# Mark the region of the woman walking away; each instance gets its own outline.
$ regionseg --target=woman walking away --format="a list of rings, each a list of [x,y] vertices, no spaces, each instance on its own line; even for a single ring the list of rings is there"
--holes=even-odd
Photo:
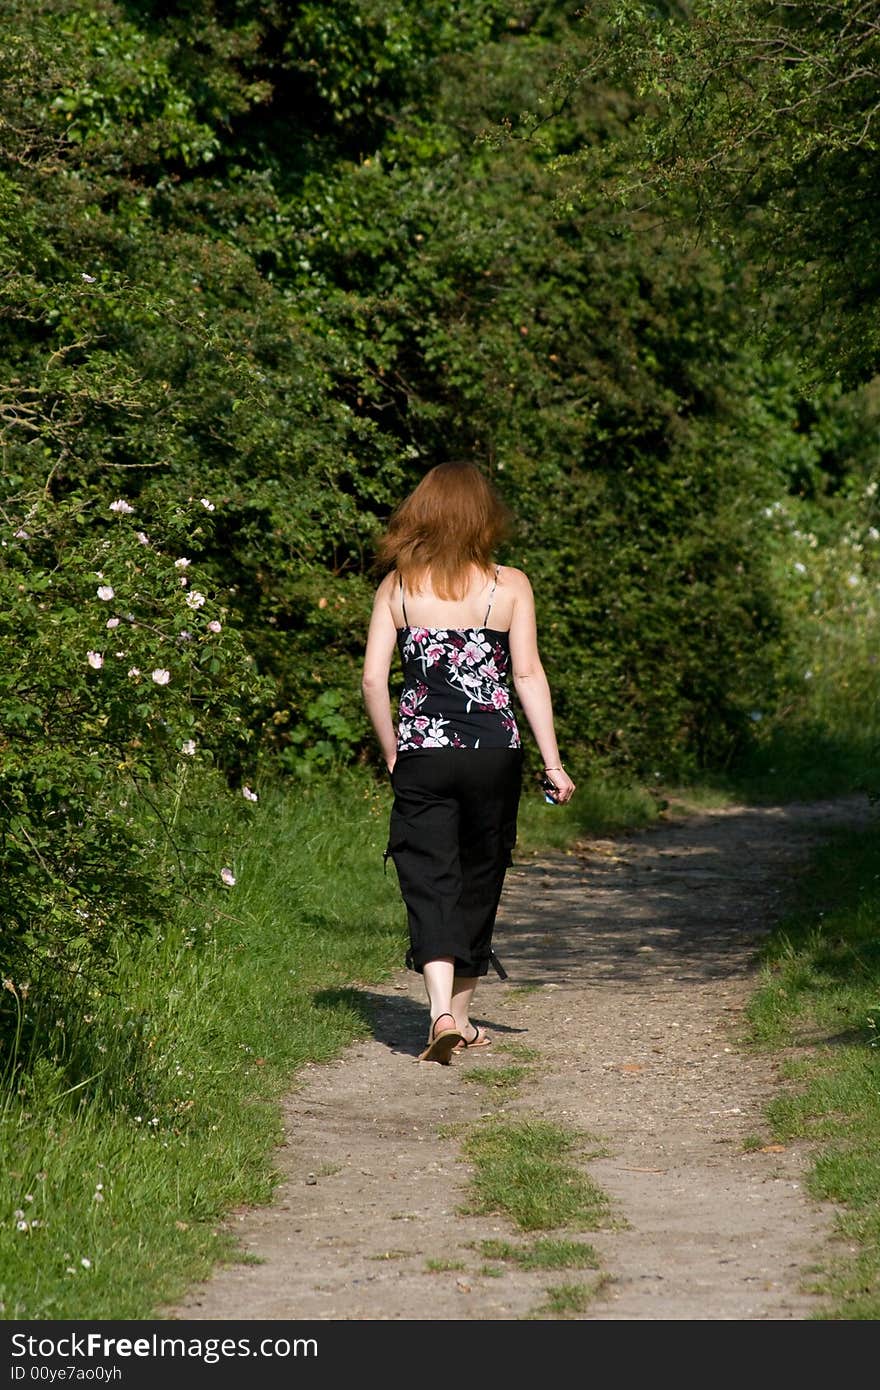
[[[430,1007],[429,1039],[418,1060],[449,1064],[453,1053],[490,1043],[487,1033],[469,1020],[476,982],[488,972],[496,914],[515,839],[522,775],[522,747],[510,697],[509,676],[539,749],[553,801],[567,803],[576,788],[560,762],[550,691],[538,652],[533,592],[525,572],[495,563],[494,548],[507,532],[508,511],[478,467],[466,461],[435,465],[395,511],[377,549],[377,565],[386,572],[376,592],[366,646],[362,682],[365,705],[391,776],[394,794],[387,854],[395,861],[411,937],[406,966],[422,974]],[[389,673],[396,644],[404,671],[395,730],[389,697]]]

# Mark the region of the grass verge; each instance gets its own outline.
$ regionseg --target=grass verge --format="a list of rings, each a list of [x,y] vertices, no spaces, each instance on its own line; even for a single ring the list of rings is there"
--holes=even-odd
[[[837,1205],[836,1225],[842,1239],[826,1266],[812,1278],[811,1286],[828,1300],[820,1320],[876,1320],[880,1315],[880,838],[875,827],[867,832],[840,834],[817,852],[799,884],[795,905],[764,948],[760,986],[749,1004],[748,1019],[752,1042],[786,1056],[787,1089],[771,1105],[767,1117],[776,1142],[809,1141],[814,1152],[807,1182],[812,1196]]]
[[[575,771],[577,793],[570,803],[553,807],[546,803],[536,783],[527,777],[524,785],[518,820],[517,859],[532,854],[569,848],[573,842],[587,835],[607,835],[627,829],[642,828],[655,822],[661,813],[662,801],[641,786],[579,777]]]
[[[0,1300],[4,1319],[136,1319],[150,1317],[231,1252],[218,1223],[236,1205],[266,1202],[274,1189],[272,1151],[280,1136],[279,1099],[302,1064],[332,1057],[371,1029],[363,994],[354,983],[380,980],[401,963],[404,925],[396,882],[381,872],[387,829],[385,796],[363,777],[352,775],[291,794],[263,795],[250,843],[235,866],[236,888],[223,896],[220,923],[209,931],[187,910],[161,934],[118,960],[113,991],[93,993],[75,1090],[63,1057],[39,1056],[5,1091],[0,1114]]]

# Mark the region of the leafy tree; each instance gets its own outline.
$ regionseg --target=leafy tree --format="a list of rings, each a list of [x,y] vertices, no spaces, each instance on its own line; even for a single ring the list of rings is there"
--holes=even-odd
[[[877,86],[880,73],[880,12],[875,4],[852,0],[832,4],[822,0],[690,0],[686,3],[620,5],[615,0],[589,8],[580,47],[557,77],[560,92],[601,75],[619,84],[632,103],[625,160],[612,167],[603,150],[584,149],[588,185],[597,179],[626,206],[649,206],[688,218],[692,226],[744,249],[759,310],[755,322],[777,347],[782,326],[811,364],[813,375],[828,380],[836,373],[850,386],[870,378],[880,367],[880,288],[876,252],[880,190],[877,155],[880,126]]]

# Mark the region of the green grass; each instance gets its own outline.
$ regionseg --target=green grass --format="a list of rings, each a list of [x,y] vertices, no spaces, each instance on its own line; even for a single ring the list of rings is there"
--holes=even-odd
[[[849,742],[841,743],[829,739],[805,740],[781,737],[757,750],[733,772],[728,774],[706,774],[706,786],[715,793],[746,804],[761,805],[815,800],[858,793],[868,785],[880,786],[880,770],[875,749],[854,749]]]
[[[483,1258],[512,1263],[525,1270],[594,1269],[599,1268],[599,1260],[596,1252],[590,1244],[556,1238],[540,1238],[522,1245],[514,1245],[508,1241],[496,1240],[484,1240],[479,1243],[479,1251]]]
[[[520,1119],[487,1122],[473,1129],[464,1139],[463,1152],[473,1167],[467,1209],[472,1214],[504,1214],[522,1231],[551,1230],[559,1228],[598,1229],[609,1224],[610,1210],[608,1199],[572,1158],[582,1139],[543,1120]]]
[[[756,1046],[787,1054],[786,1088],[769,1107],[768,1120],[776,1142],[809,1141],[814,1153],[807,1184],[813,1197],[837,1205],[836,1224],[843,1239],[834,1257],[813,1281],[813,1288],[828,1298],[824,1319],[876,1319],[880,1316],[880,923],[880,837],[875,828],[865,833],[842,833],[814,854],[809,871],[799,881],[796,903],[764,949],[760,985],[747,1010],[750,1036]]]
[[[606,1285],[607,1280],[601,1277],[588,1285],[578,1284],[565,1284],[549,1287],[545,1292],[545,1301],[531,1314],[527,1316],[531,1319],[544,1319],[563,1320],[576,1317],[586,1312],[593,1301]]]
[[[281,1135],[280,1101],[305,1063],[330,1059],[372,1030],[363,990],[402,965],[406,921],[393,869],[381,871],[391,797],[386,785],[354,771],[307,786],[264,792],[254,811],[252,836],[234,866],[238,884],[201,914],[185,907],[160,935],[119,953],[113,990],[95,985],[80,1021],[76,1055],[44,1055],[9,1085],[9,1057],[0,1113],[0,1316],[9,1319],[152,1318],[223,1260],[240,1257],[220,1225],[234,1207],[270,1201],[276,1184],[272,1152]],[[816,1273],[831,1318],[876,1318],[880,1312],[880,960],[880,850],[876,833],[841,837],[802,880],[798,903],[769,945],[748,1022],[754,1044],[787,1055],[787,1086],[768,1116],[769,1134],[755,1144],[806,1138],[816,1150],[809,1188],[817,1197],[836,1203],[845,1259]],[[523,1232],[608,1224],[608,1204],[574,1162],[578,1139],[525,1122],[459,1134],[475,1172],[475,1209],[502,1212]],[[656,794],[591,789],[582,780],[574,808],[547,808],[534,787],[522,798],[521,851],[558,847],[581,834],[605,834],[656,820],[660,806]],[[506,1065],[468,1070],[475,1084],[497,1085],[534,1057],[516,1044],[496,1044]],[[809,761],[810,745],[789,742],[788,788],[804,789],[795,773]],[[722,793],[697,787],[680,791],[696,808]],[[815,786],[830,791],[819,773],[829,745],[813,744]],[[30,1005],[4,991],[7,1008]]]
[[[462,1073],[462,1079],[467,1083],[480,1085],[488,1088],[505,1091],[514,1091],[529,1071],[528,1067],[515,1065],[501,1066],[495,1066],[482,1067],[470,1066],[467,1071]]]
[[[660,813],[658,798],[642,787],[579,776],[575,768],[572,773],[577,785],[576,795],[566,805],[548,806],[535,780],[526,776],[520,806],[516,858],[552,850],[565,850],[578,838],[588,835],[606,835],[626,829],[646,827],[656,821]]]
[[[271,1152],[281,1136],[279,1100],[304,1062],[328,1059],[371,1029],[358,981],[382,979],[402,962],[404,920],[394,875],[381,873],[388,824],[385,801],[362,776],[286,796],[265,795],[254,819],[253,837],[235,867],[237,888],[222,895],[220,922],[207,933],[188,910],[162,934],[119,958],[115,990],[92,997],[74,1092],[64,1058],[44,1057],[5,1099],[0,1114],[0,1303],[5,1319],[145,1318],[232,1253],[218,1223],[235,1206],[269,1201],[275,1184]]]
[[[494,1052],[503,1054],[510,1057],[515,1061],[525,1063],[535,1061],[540,1057],[539,1051],[525,1044],[514,1042],[496,1042],[494,1046]]]

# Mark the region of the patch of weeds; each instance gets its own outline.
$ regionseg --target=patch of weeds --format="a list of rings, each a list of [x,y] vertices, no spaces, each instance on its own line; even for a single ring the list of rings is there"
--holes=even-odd
[[[521,1066],[512,1065],[497,1067],[471,1067],[463,1077],[465,1081],[497,1089],[508,1090],[514,1089],[528,1073],[528,1068]]]
[[[543,985],[535,983],[524,984],[508,987],[505,996],[502,1001],[503,1005],[538,992],[543,989]]]
[[[497,1266],[485,1265],[480,1268],[478,1272],[481,1277],[499,1278],[503,1277],[505,1271]]]
[[[464,1155],[475,1166],[470,1185],[471,1201],[469,1214],[505,1214],[522,1230],[547,1230],[569,1226],[593,1230],[608,1226],[610,1206],[607,1196],[568,1157],[581,1138],[547,1122],[527,1119],[489,1121],[475,1128],[464,1141]]]
[[[427,1272],[432,1273],[436,1273],[464,1271],[467,1265],[462,1261],[456,1261],[445,1259],[427,1259],[425,1267]]]
[[[544,1238],[522,1246],[499,1240],[483,1240],[478,1247],[483,1258],[512,1262],[525,1270],[540,1270],[574,1268],[586,1268],[595,1269],[599,1267],[599,1260],[596,1251],[589,1244],[558,1239]]]
[[[576,1284],[563,1284],[547,1288],[545,1296],[545,1302],[536,1309],[534,1316],[561,1319],[575,1316],[586,1311],[593,1296],[592,1287]]]
[[[387,1261],[404,1258],[407,1258],[411,1252],[400,1250],[389,1250],[378,1254],[369,1256],[370,1259],[376,1261]]]
[[[560,1320],[575,1317],[586,1312],[590,1305],[609,1283],[608,1276],[601,1276],[588,1285],[576,1284],[565,1284],[551,1287],[546,1290],[546,1301],[531,1314],[527,1315],[527,1319],[538,1319],[547,1318]]]
[[[469,1127],[467,1122],[449,1122],[437,1126],[436,1134],[439,1139],[460,1139],[465,1133]]]
[[[521,1062],[531,1062],[537,1060],[540,1055],[537,1050],[521,1043],[513,1042],[500,1042],[495,1045],[495,1051],[503,1053]]]
[[[759,1136],[749,1135],[744,1138],[742,1142],[742,1147],[744,1152],[751,1153],[758,1152],[765,1145],[765,1140]]]

